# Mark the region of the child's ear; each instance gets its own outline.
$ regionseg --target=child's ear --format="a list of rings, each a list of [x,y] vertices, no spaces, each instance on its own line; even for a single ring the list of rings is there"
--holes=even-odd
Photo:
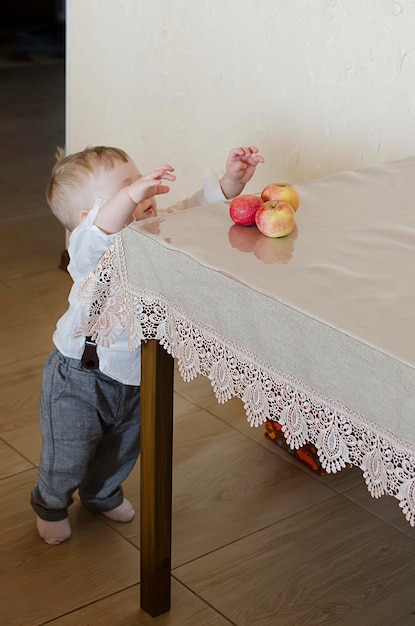
[[[79,212],[79,218],[80,222],[84,219],[85,219],[89,212],[89,209],[84,209]]]

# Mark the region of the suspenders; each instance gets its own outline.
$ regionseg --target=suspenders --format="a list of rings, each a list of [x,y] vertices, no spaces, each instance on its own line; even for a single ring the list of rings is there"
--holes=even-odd
[[[85,337],[85,346],[81,361],[83,367],[89,370],[96,370],[99,366],[99,361],[97,353],[96,343],[92,341],[91,337]]]

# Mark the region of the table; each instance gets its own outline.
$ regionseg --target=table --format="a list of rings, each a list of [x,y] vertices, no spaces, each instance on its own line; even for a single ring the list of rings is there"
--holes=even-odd
[[[415,300],[414,277],[415,241],[415,157],[346,172],[296,185],[301,197],[296,229],[281,240],[264,237],[255,227],[246,228],[232,224],[226,203],[217,203],[136,223],[124,229],[85,283],[82,297],[86,312],[83,333],[108,346],[123,329],[128,329],[131,350],[142,346],[141,541],[141,607],[154,617],[170,609],[170,595],[173,357],[183,378],[188,381],[199,375],[208,376],[219,403],[236,396],[242,399],[250,424],[257,427],[270,418],[281,423],[287,440],[293,449],[312,441],[327,472],[337,472],[348,464],[360,467],[371,496],[394,495],[410,525],[415,526],[415,352],[414,322]],[[92,318],[87,314],[93,301],[95,314]]]

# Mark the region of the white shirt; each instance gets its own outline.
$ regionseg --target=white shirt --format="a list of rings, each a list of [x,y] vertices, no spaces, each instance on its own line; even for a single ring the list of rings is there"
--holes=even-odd
[[[93,208],[71,234],[69,241],[68,250],[70,261],[67,269],[73,280],[73,284],[68,298],[69,308],[59,320],[53,335],[53,341],[58,350],[65,356],[77,359],[81,359],[84,350],[85,342],[85,337],[75,337],[75,333],[84,320],[84,312],[78,297],[79,289],[91,271],[93,271],[101,257],[113,243],[117,233],[109,235],[101,231],[95,224],[96,217],[105,200],[97,199]],[[114,344],[108,347],[97,346],[100,370],[111,378],[128,385],[139,385],[141,378],[141,353],[140,349],[131,352],[128,347],[128,340],[127,331],[123,331]],[[191,197],[169,208],[167,212],[177,211],[214,202],[221,201],[225,199],[218,180],[214,173],[207,169],[204,176],[204,188]]]

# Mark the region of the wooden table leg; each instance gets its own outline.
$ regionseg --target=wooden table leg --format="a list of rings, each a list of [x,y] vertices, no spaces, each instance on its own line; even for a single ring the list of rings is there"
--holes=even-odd
[[[172,493],[172,448],[173,426],[173,370],[174,360],[154,339],[142,344],[141,419],[141,464],[140,509],[141,593],[141,608],[153,617],[157,616],[170,610],[171,572],[171,515]]]

